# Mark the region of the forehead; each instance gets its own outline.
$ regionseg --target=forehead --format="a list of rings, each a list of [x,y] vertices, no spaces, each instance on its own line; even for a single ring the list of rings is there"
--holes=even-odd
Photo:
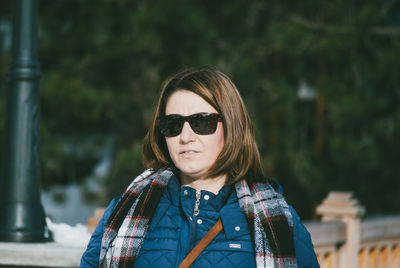
[[[169,96],[166,103],[166,107],[165,114],[168,115],[170,114],[189,115],[202,112],[214,113],[218,112],[206,101],[198,95],[190,91],[186,90],[177,90]]]

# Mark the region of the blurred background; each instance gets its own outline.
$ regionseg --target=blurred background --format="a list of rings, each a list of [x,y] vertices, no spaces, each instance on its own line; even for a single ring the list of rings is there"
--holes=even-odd
[[[41,114],[41,170],[42,200],[46,211],[53,220],[72,224],[85,221],[93,212],[94,207],[103,206],[125,189],[132,179],[142,171],[141,154],[142,140],[147,131],[162,81],[168,76],[186,67],[211,65],[228,74],[239,88],[256,128],[256,136],[266,173],[283,185],[286,197],[303,219],[313,219],[315,206],[332,190],[352,191],[365,207],[368,215],[400,213],[400,199],[400,5],[399,1],[325,1],[307,0],[303,1],[225,0],[214,1],[154,0],[39,0],[39,58],[42,74],[40,90]],[[13,1],[0,1],[0,152],[4,138],[5,107],[7,100],[7,85],[6,78],[11,52]]]

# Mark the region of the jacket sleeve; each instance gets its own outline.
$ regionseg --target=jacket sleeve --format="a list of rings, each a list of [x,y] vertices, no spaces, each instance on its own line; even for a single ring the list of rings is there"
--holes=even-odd
[[[299,268],[318,268],[320,267],[317,260],[312,242],[311,237],[308,231],[301,221],[299,216],[293,208],[293,207],[289,206],[293,218],[294,236],[294,243],[296,255],[297,263]]]
[[[95,230],[92,235],[86,250],[83,254],[80,263],[80,267],[98,267],[100,254],[101,243],[105,227],[110,216],[120,197],[119,195],[111,201],[105,211],[103,216],[100,220]]]

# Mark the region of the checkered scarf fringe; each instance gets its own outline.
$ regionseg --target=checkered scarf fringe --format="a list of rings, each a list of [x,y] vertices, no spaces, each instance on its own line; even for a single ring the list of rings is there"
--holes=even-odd
[[[103,236],[100,255],[100,267],[133,267],[135,259],[139,252],[152,216],[169,181],[173,174],[172,169],[164,169],[153,173],[148,169],[137,177],[129,186],[115,207],[107,223]],[[293,237],[293,224],[292,217],[287,204],[282,195],[276,191],[269,183],[253,183],[249,184],[244,180],[240,180],[235,186],[240,207],[245,212],[253,240],[257,267],[297,267]]]

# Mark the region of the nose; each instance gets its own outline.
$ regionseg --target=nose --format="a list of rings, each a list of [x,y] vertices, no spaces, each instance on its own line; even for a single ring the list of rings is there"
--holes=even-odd
[[[188,122],[185,122],[182,128],[182,130],[180,134],[180,139],[181,143],[187,143],[195,140],[196,135],[190,126]]]

